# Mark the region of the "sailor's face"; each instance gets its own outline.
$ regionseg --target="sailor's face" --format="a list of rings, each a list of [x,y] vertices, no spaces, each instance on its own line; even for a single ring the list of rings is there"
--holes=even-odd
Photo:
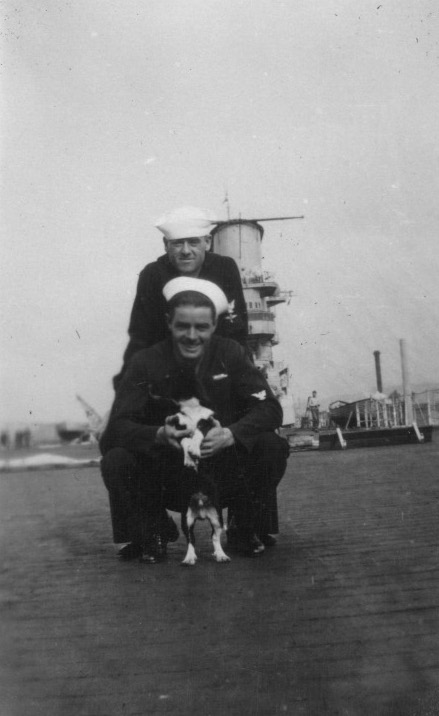
[[[177,355],[187,361],[196,361],[201,358],[216,328],[216,322],[213,320],[212,311],[209,307],[201,306],[197,306],[184,305],[176,307],[171,318],[168,321],[168,325],[171,332],[174,348]]]
[[[180,274],[190,276],[198,276],[205,257],[205,253],[209,250],[211,243],[211,236],[205,236],[203,237],[190,237],[182,239],[164,239],[165,249],[171,263]]]

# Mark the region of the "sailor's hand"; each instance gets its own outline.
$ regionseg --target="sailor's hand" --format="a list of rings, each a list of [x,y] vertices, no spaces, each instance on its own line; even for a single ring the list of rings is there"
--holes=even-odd
[[[201,459],[214,456],[222,450],[233,445],[235,442],[232,432],[227,428],[221,426],[220,422],[214,419],[214,426],[206,435],[201,445]]]
[[[175,416],[168,416],[165,420],[165,424],[158,429],[156,436],[156,443],[173,447],[174,449],[181,450],[182,448],[180,443],[181,439],[189,435],[191,431],[187,428],[179,429],[175,426],[176,418],[178,421],[178,417],[174,415]]]

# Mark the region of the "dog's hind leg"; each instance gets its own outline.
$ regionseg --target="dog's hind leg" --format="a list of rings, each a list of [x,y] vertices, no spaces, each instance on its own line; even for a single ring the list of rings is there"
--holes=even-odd
[[[226,554],[223,549],[221,543],[221,535],[223,530],[218,513],[216,509],[212,509],[208,511],[207,516],[210,522],[212,529],[212,541],[214,550],[213,555],[217,562],[229,562],[230,558]]]
[[[196,518],[190,507],[182,521],[182,530],[183,530],[187,540],[187,550],[186,555],[182,563],[184,565],[195,565],[197,558],[195,550],[195,540],[194,529]]]

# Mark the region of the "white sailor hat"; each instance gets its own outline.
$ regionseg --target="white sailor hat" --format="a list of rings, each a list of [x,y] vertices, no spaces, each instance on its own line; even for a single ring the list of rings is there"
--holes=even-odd
[[[228,302],[226,296],[220,287],[216,284],[208,280],[197,278],[181,276],[173,279],[166,283],[162,291],[167,303],[176,295],[182,292],[193,291],[200,293],[208,297],[214,305],[217,316],[228,311]]]
[[[212,213],[206,210],[188,206],[177,209],[159,218],[155,225],[164,235],[166,239],[171,240],[205,236],[209,235],[215,223],[215,219]]]

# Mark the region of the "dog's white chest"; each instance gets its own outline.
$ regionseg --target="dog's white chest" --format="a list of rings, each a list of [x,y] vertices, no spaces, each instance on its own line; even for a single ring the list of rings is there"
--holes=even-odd
[[[196,468],[200,455],[200,450],[204,435],[198,428],[200,421],[207,420],[213,415],[213,411],[208,408],[201,406],[197,398],[193,398],[186,401],[182,401],[180,404],[179,423],[191,431],[191,435],[182,439],[181,443],[184,453],[184,465]]]

